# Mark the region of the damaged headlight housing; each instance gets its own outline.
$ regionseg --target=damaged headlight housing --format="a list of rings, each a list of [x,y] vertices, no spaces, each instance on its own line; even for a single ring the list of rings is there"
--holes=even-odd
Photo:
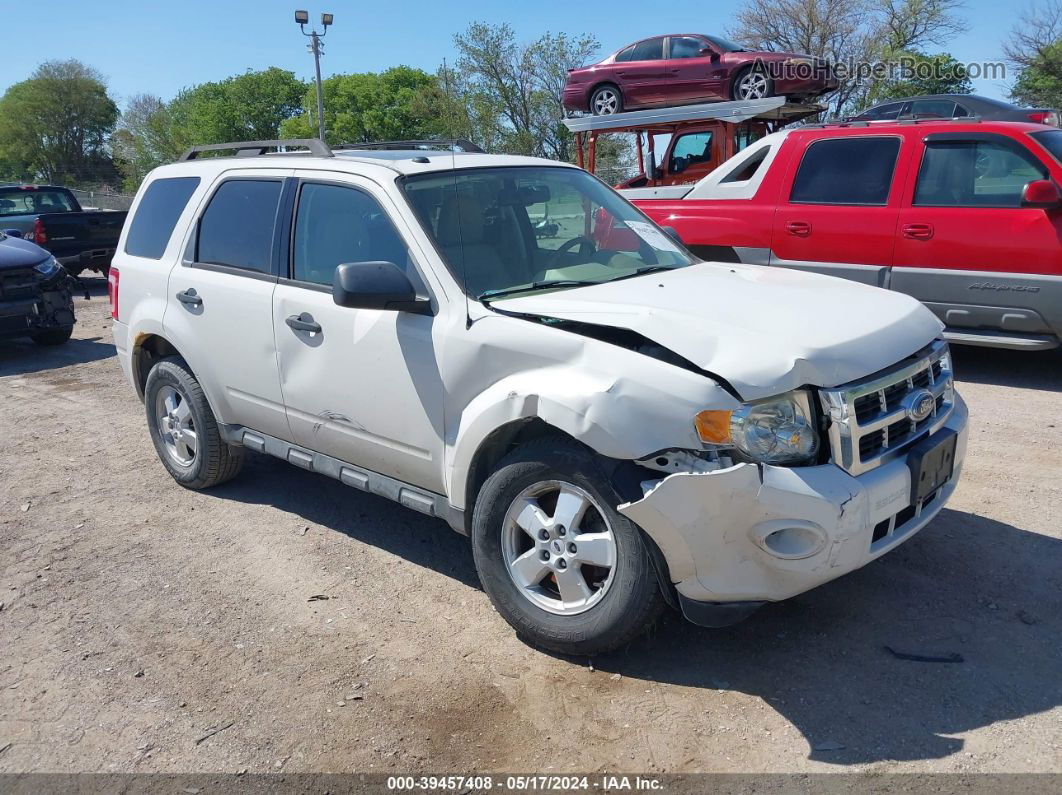
[[[46,279],[54,278],[62,270],[62,266],[58,263],[54,256],[51,256],[34,266],[34,269]]]
[[[792,464],[805,463],[814,459],[818,451],[819,435],[815,427],[809,393],[805,390],[797,390],[777,397],[746,403],[734,411],[707,410],[695,416],[694,424],[701,441],[716,448],[733,449],[749,460],[769,464]]]

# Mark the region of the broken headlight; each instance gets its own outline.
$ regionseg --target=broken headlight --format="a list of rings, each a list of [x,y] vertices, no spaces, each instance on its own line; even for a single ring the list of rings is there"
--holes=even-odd
[[[44,279],[50,279],[55,277],[63,267],[57,261],[54,256],[51,256],[34,266],[35,270],[42,275]]]
[[[735,411],[702,411],[696,416],[694,424],[701,441],[718,448],[733,448],[751,461],[772,464],[794,464],[807,462],[816,456],[819,441],[811,409],[809,396],[806,390],[797,390],[787,394],[744,404]]]

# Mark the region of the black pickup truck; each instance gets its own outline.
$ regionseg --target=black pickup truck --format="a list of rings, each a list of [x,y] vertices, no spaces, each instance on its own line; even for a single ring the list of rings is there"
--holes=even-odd
[[[87,211],[82,209],[74,195],[66,188],[47,185],[0,185],[0,231],[12,236],[22,237],[47,249],[70,274],[76,277],[84,270],[97,270],[106,277],[127,213],[123,211]]]

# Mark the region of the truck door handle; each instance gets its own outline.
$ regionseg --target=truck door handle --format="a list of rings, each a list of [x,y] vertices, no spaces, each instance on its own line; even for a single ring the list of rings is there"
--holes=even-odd
[[[196,307],[202,306],[203,302],[193,287],[176,294],[176,298],[183,304]]]
[[[320,333],[322,328],[313,318],[309,313],[304,312],[298,315],[293,315],[286,318],[286,322],[288,326],[297,331],[304,331],[314,333]]]
[[[810,223],[801,221],[791,221],[786,224],[785,228],[790,234],[801,237],[807,237],[811,234],[812,228]]]
[[[934,229],[932,225],[926,224],[905,224],[901,230],[903,235],[908,238],[920,240],[927,240],[932,238],[934,233]]]

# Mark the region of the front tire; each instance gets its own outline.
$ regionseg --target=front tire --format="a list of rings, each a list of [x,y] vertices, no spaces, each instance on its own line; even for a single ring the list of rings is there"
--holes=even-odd
[[[73,330],[73,325],[44,331],[31,335],[31,338],[34,343],[44,346],[55,346],[63,344],[71,338]]]
[[[616,85],[606,84],[596,88],[592,94],[589,105],[590,112],[595,116],[612,115],[623,112],[623,98],[620,90]]]
[[[190,489],[206,489],[234,478],[240,471],[243,461],[243,448],[229,444],[222,439],[216,419],[199,383],[181,358],[175,356],[162,359],[150,370],[145,387],[145,406],[150,435],[160,459],[173,478],[181,485]]]
[[[614,506],[622,502],[591,452],[563,437],[551,437],[526,444],[508,455],[484,484],[475,503],[472,532],[474,559],[482,584],[495,607],[523,639],[546,650],[573,655],[596,655],[624,646],[649,629],[665,606],[655,572],[638,527],[616,511]]]
[[[731,95],[734,100],[753,100],[766,98],[774,95],[774,88],[773,83],[769,75],[761,69],[753,67],[747,67],[738,74],[733,81]]]

